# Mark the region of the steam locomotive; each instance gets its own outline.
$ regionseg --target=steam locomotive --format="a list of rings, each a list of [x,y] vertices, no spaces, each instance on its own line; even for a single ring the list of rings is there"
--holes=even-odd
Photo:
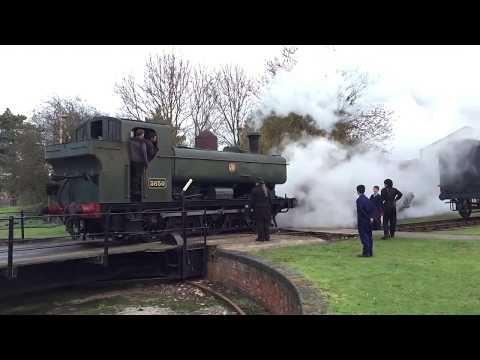
[[[257,177],[261,177],[273,193],[272,216],[296,207],[296,198],[278,197],[275,193],[275,185],[286,183],[286,160],[280,156],[259,154],[259,133],[249,134],[249,152],[244,152],[236,148],[227,148],[222,151],[216,150],[216,136],[207,132],[197,138],[195,148],[173,145],[172,127],[167,124],[138,121],[104,116],[89,119],[76,129],[71,143],[47,145],[45,157],[52,170],[47,188],[49,204],[44,213],[62,215],[68,232],[75,239],[105,233],[105,214],[110,213],[109,230],[121,237],[127,234],[152,234],[178,227],[182,224],[181,199],[186,199],[188,225],[192,227],[205,223],[214,232],[235,228],[249,228],[253,223],[247,207],[248,197]],[[140,203],[132,201],[130,186],[130,166],[129,143],[137,129],[143,129],[147,135],[157,135],[159,151],[144,173]],[[191,178],[193,183],[184,194],[181,189]]]

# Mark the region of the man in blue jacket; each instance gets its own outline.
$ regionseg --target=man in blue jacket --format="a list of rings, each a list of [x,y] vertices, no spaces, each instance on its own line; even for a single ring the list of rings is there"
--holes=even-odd
[[[383,201],[379,192],[380,188],[376,184],[373,188],[373,194],[370,196],[370,200],[374,205],[376,209],[376,213],[375,213],[373,225],[372,229],[375,230],[381,230],[381,217],[383,213]]]
[[[373,244],[372,229],[372,225],[374,218],[376,209],[372,202],[364,195],[365,191],[365,185],[357,185],[357,192],[359,196],[356,201],[357,209],[357,223],[359,235],[363,246],[363,250],[361,255],[357,255],[360,257],[373,257]]]

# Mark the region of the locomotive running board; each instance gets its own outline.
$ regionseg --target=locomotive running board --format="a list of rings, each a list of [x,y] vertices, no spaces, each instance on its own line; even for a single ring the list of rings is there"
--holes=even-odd
[[[222,209],[218,210],[209,210],[205,211],[203,210],[193,211],[189,211],[187,212],[187,216],[200,216],[205,214],[208,215],[217,214],[221,215],[225,214],[242,213],[242,209],[237,209],[225,210]],[[161,212],[161,217],[163,218],[176,217],[181,217],[183,212],[179,211],[178,212],[162,213]]]

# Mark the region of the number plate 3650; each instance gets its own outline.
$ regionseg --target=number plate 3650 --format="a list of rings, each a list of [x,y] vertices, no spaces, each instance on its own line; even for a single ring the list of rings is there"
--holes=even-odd
[[[165,189],[167,186],[167,182],[165,178],[149,178],[148,181],[148,187],[151,189]]]

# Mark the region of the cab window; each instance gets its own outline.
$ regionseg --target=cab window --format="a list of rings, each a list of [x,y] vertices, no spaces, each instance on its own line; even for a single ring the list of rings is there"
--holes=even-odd
[[[97,140],[120,141],[121,139],[121,124],[119,120],[107,118],[107,119],[96,120],[91,122],[90,135],[91,139]]]
[[[112,141],[120,141],[121,139],[121,133],[120,129],[121,123],[116,119],[109,119],[106,121],[107,125],[107,131],[106,138],[107,138]]]

